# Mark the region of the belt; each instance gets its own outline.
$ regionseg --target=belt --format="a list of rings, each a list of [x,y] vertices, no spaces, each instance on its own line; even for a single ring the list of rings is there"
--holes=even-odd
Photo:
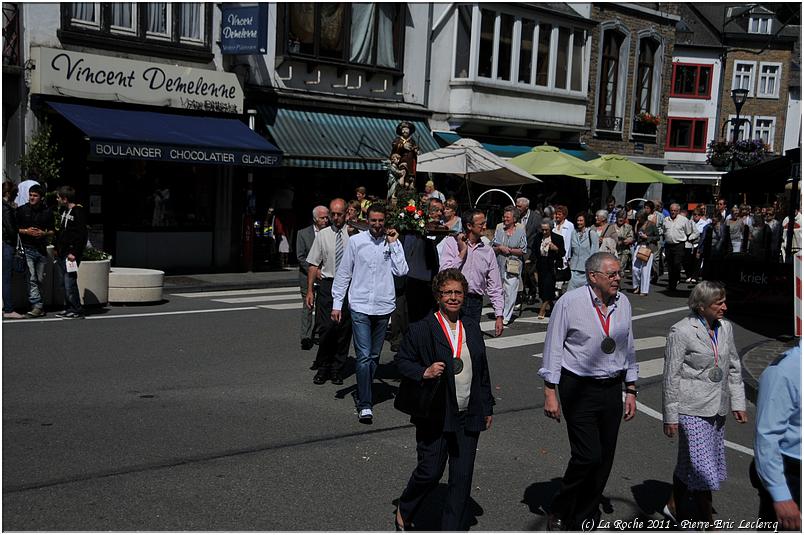
[[[622,383],[624,379],[624,371],[614,377],[605,377],[583,376],[574,373],[567,369],[562,367],[561,372],[561,376],[568,376],[581,381],[601,386],[609,386]]]

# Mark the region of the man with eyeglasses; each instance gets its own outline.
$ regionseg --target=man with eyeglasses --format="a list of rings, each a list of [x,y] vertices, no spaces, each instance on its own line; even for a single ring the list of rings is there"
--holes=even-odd
[[[340,322],[332,322],[331,315],[333,304],[333,282],[350,238],[345,224],[346,204],[345,199],[337,198],[330,202],[328,215],[331,225],[323,228],[316,234],[306,260],[308,264],[306,306],[311,310],[316,305],[316,323],[320,331],[319,347],[312,368],[317,370],[312,382],[317,385],[323,385],[328,378],[333,385],[343,385],[342,370],[347,358],[352,334],[351,321],[347,311]],[[314,285],[317,281],[319,286],[317,299],[314,293]],[[317,224],[325,222],[322,217]],[[323,217],[324,212],[318,212]]]
[[[398,231],[385,228],[386,210],[382,204],[372,204],[367,211],[368,231],[359,233],[351,238],[338,268],[332,290],[333,298],[331,318],[336,323],[342,322],[342,312],[348,290],[348,307],[351,314],[356,358],[356,376],[358,399],[357,409],[359,422],[369,424],[373,422],[372,385],[390,317],[395,308],[394,276],[401,277],[409,273],[403,249],[398,240]]]
[[[440,257],[440,271],[451,268],[459,269],[467,280],[469,292],[464,301],[463,314],[480,322],[484,295],[488,296],[494,309],[495,317],[495,336],[500,336],[503,331],[503,309],[504,303],[501,277],[496,255],[492,247],[483,243],[481,239],[486,228],[486,216],[481,210],[473,209],[463,213],[463,222],[466,232],[445,240],[445,244]]]
[[[318,233],[329,225],[329,210],[324,206],[317,206],[312,210],[313,224],[297,232],[296,246],[297,259],[299,263],[299,274],[302,299],[306,299],[307,292],[309,264],[307,258],[313,243]],[[318,330],[319,325],[313,325],[312,314],[312,307],[302,306],[300,329],[302,350],[310,350],[313,345],[313,336]]]
[[[559,423],[563,404],[571,451],[571,457],[552,505],[547,527],[549,531],[586,529],[597,524],[601,515],[599,505],[612,467],[621,419],[630,420],[635,416],[637,391],[635,384],[638,376],[632,328],[631,304],[619,290],[622,277],[620,261],[611,253],[599,252],[588,257],[585,266],[587,285],[565,293],[557,302],[550,319],[544,345],[543,365],[538,374],[544,379],[544,414]],[[624,382],[626,397],[623,411],[622,391]]]

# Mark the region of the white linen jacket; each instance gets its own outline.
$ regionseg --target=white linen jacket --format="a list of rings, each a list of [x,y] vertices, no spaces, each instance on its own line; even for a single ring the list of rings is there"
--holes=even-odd
[[[719,368],[723,371],[723,379],[718,383],[709,378],[709,371],[714,368],[714,355],[712,341],[706,328],[697,315],[691,314],[672,326],[668,335],[666,344],[663,383],[663,420],[665,424],[677,424],[679,414],[703,417],[726,415],[731,404],[731,411],[744,411],[746,407],[744,386],[741,374],[741,364],[734,342],[732,324],[726,320],[721,320],[718,335]]]

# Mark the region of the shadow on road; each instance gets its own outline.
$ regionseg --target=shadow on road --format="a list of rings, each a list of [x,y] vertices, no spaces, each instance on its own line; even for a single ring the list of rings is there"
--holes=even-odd
[[[447,488],[446,484],[441,483],[431,491],[423,501],[419,510],[415,513],[414,517],[406,520],[406,522],[411,523],[410,531],[422,531],[435,532],[441,530],[441,516],[446,499]],[[484,514],[484,510],[474,499],[470,497],[468,507],[469,525],[473,526],[478,523],[477,518]],[[398,505],[398,498],[392,501],[394,508],[389,518],[393,519]]]
[[[635,501],[640,510],[649,515],[656,513],[660,514],[672,491],[672,485],[666,481],[647,480],[642,483],[633,486],[631,490]]]

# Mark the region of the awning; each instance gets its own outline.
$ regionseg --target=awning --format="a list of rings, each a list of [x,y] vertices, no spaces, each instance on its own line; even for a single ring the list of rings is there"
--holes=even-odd
[[[288,167],[305,167],[359,170],[385,170],[385,163],[391,152],[391,145],[396,135],[396,127],[404,118],[385,118],[350,115],[264,106],[257,106],[272,138],[285,155],[284,165]],[[439,148],[434,140],[426,123],[421,121],[410,121],[415,127],[414,139],[423,153]]]
[[[512,158],[529,152],[537,145],[541,145],[541,143],[534,143],[534,145],[509,145],[486,143],[482,143],[485,149],[503,158]],[[589,161],[600,157],[600,155],[579,143],[577,147],[569,148],[562,147],[558,144],[550,143],[557,146],[561,152],[585,161]],[[462,138],[459,134],[452,132],[445,132],[437,131],[432,134],[447,144],[451,144]]]
[[[281,152],[272,144],[251,130],[240,120],[109,108],[47,101],[50,106],[83,132],[90,140],[90,154],[91,158],[162,161],[190,163],[238,165],[264,167],[275,167],[281,165]]]

